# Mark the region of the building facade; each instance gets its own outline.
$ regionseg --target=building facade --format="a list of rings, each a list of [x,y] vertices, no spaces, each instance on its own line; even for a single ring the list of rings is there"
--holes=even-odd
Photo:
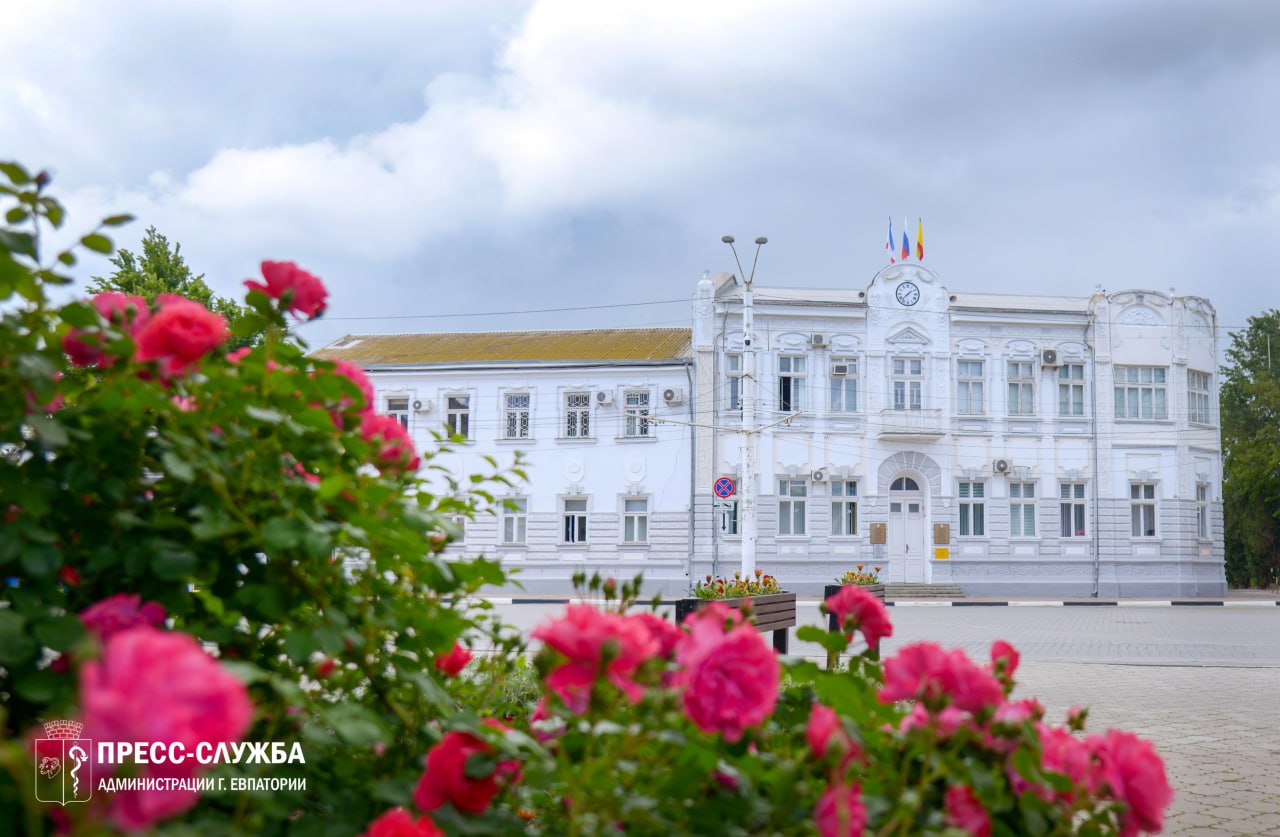
[[[528,479],[514,479],[512,486],[485,486],[497,495],[494,513],[458,521],[463,533],[448,552],[497,558],[529,592],[568,592],[576,571],[630,577],[641,572],[664,590],[687,588],[692,556],[692,359],[689,328],[383,335],[350,335],[316,352],[321,357],[351,361],[365,369],[375,387],[376,410],[399,418],[421,451],[436,449],[438,433],[463,439],[435,461],[452,475],[487,474],[511,468],[519,451]],[[465,491],[470,485],[452,486],[443,472],[426,467],[421,474],[435,493]]]
[[[759,537],[756,562],[799,590],[813,591],[845,569],[879,566],[889,582],[958,583],[971,596],[1221,596],[1224,592],[1215,312],[1207,300],[1148,291],[1101,292],[1080,298],[952,293],[922,265],[902,264],[882,269],[864,290],[755,289],[754,324],[757,365],[757,427],[776,425],[757,434]],[[697,447],[698,484],[737,474],[741,450],[742,291],[734,278],[723,273],[699,284],[694,339],[700,414]],[[734,503],[696,497],[696,572],[731,572],[742,554]]]
[[[642,571],[652,590],[677,595],[706,573],[728,575],[741,561],[737,497],[717,499],[711,487],[720,478],[738,479],[744,438],[756,439],[758,533],[756,564],[799,593],[815,593],[847,568],[877,566],[890,582],[959,584],[970,596],[1219,596],[1225,594],[1215,311],[1205,299],[1141,290],[1061,297],[953,293],[920,264],[885,267],[865,288],[843,290],[755,289],[756,434],[743,434],[744,351],[741,285],[729,273],[705,278],[698,284],[692,329],[661,329],[349,336],[318,353],[362,364],[375,384],[379,410],[399,416],[424,449],[443,428],[468,440],[440,463],[459,474],[488,471],[487,456],[509,465],[516,449],[525,453],[528,478],[505,492],[506,509],[470,522],[455,551],[499,557],[529,591],[566,592],[576,570],[626,577]]]

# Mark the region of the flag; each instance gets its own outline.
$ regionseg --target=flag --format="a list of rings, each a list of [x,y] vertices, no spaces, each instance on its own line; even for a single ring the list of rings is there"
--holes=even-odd
[[[888,237],[886,241],[886,249],[889,255],[891,263],[895,263],[893,240],[892,219],[890,215],[889,220]]]
[[[904,261],[907,260],[910,254],[910,247],[907,235],[904,229],[902,236],[901,257]]]
[[[922,219],[918,219],[918,228],[916,246],[917,260],[923,260],[924,249],[923,244],[923,238]]]

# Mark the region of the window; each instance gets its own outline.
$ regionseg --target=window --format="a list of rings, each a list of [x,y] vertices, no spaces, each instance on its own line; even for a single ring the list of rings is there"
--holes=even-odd
[[[526,542],[528,499],[520,496],[519,498],[509,498],[505,501],[502,511],[502,528],[503,544],[522,544]]]
[[[507,393],[505,397],[505,406],[504,437],[508,439],[525,438],[530,438],[530,412],[531,398],[529,393]]]
[[[743,372],[742,363],[742,355],[738,353],[731,353],[725,355],[725,371],[727,387],[728,401],[727,409],[737,411],[742,409],[741,390]]]
[[[565,393],[565,438],[589,438],[591,434],[590,429],[591,399],[590,393],[584,392]]]
[[[801,536],[805,534],[807,483],[803,480],[784,479],[779,481],[778,535],[783,536]]]
[[[898,410],[908,410],[917,411],[922,409],[923,362],[920,358],[894,358],[892,362],[893,376],[893,409]]]
[[[1085,512],[1086,508],[1084,483],[1071,483],[1065,482],[1060,484],[1060,538],[1077,538],[1086,536]]]
[[[409,399],[406,397],[390,397],[386,399],[386,407],[387,415],[397,420],[406,431],[409,426]]]
[[[1151,483],[1131,483],[1131,537],[1156,537],[1156,516],[1155,485]]]
[[[1036,510],[1035,495],[1035,484],[1028,482],[1011,482],[1009,486],[1010,506],[1010,535],[1014,537],[1033,537],[1036,533],[1036,527],[1035,514]]]
[[[1021,415],[1034,415],[1034,363],[1030,361],[1009,361],[1007,365],[1008,373],[1008,414],[1012,416]]]
[[[1194,423],[1205,424],[1211,424],[1210,395],[1210,373],[1188,370],[1188,410],[1189,420]]]
[[[638,390],[625,392],[625,409],[626,413],[625,428],[625,437],[648,437],[650,433],[650,423],[648,418],[650,414],[650,393],[646,390]]]
[[[1115,419],[1150,419],[1163,420],[1167,418],[1166,397],[1166,367],[1155,367],[1117,366],[1115,370]]]
[[[857,489],[857,481],[836,480],[831,483],[831,534],[835,536],[851,536],[858,534]]]
[[[959,536],[985,536],[984,504],[985,486],[982,482],[967,482],[959,482],[958,494],[960,499],[959,508]]]
[[[1197,529],[1199,538],[1204,539],[1210,538],[1209,506],[1209,487],[1207,483],[1196,483],[1196,490]]]
[[[919,485],[912,477],[899,477],[892,482],[890,489],[892,491],[919,491]]]
[[[957,362],[957,414],[972,415],[980,415],[984,413],[984,378],[983,361],[977,360],[962,360]]]
[[[832,358],[831,367],[830,409],[834,412],[856,412],[858,408],[858,367],[856,358]]]
[[[804,408],[804,387],[805,357],[781,356],[778,360],[778,410],[784,412],[798,412]]]
[[[739,536],[738,517],[738,500],[716,500],[716,510],[719,517],[719,525],[721,533],[728,536]]]
[[[625,543],[647,543],[648,502],[647,498],[630,498],[624,500],[623,539]]]
[[[578,499],[571,499],[567,498],[562,501],[563,511],[563,542],[567,544],[587,543],[587,502],[586,498]]]
[[[1058,368],[1058,415],[1063,416],[1084,416],[1084,365],[1069,363]]]
[[[446,414],[446,426],[451,436],[469,437],[469,417],[470,411],[469,407],[470,397],[466,395],[451,395],[446,398],[447,409]]]

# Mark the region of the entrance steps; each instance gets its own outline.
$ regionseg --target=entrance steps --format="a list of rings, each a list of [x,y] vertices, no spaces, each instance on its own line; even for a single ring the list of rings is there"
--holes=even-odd
[[[889,600],[904,599],[952,599],[965,597],[964,591],[959,585],[949,584],[885,583],[885,598]]]

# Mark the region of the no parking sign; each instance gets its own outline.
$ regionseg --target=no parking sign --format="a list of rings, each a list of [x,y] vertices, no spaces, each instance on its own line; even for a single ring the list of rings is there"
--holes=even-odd
[[[733,496],[736,492],[736,486],[735,481],[727,477],[721,477],[714,482],[713,491],[718,498],[725,499]]]

